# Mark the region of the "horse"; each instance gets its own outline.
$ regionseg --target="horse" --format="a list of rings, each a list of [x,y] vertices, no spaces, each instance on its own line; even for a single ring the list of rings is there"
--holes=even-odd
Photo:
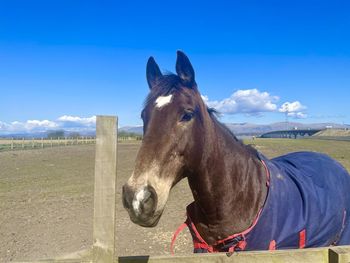
[[[153,227],[157,225],[165,206],[171,189],[183,178],[187,178],[194,200],[187,208],[187,220],[181,228],[188,227],[193,238],[194,252],[231,252],[245,250],[268,250],[325,246],[350,244],[350,193],[350,177],[346,169],[337,162],[324,154],[313,152],[297,152],[270,159],[252,147],[244,144],[223,124],[218,121],[215,110],[208,108],[200,95],[191,62],[183,52],[177,51],[176,74],[170,73],[162,74],[153,57],[149,58],[146,69],[146,76],[150,91],[145,101],[141,116],[143,123],[144,136],[136,158],[134,170],[131,176],[122,188],[122,200],[132,222],[144,227]]]

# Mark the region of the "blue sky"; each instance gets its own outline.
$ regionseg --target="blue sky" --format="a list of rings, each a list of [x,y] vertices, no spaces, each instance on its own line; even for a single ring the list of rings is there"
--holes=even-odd
[[[97,114],[119,115],[121,126],[142,124],[139,116],[148,88],[145,78],[145,66],[149,56],[154,56],[161,69],[174,71],[177,49],[183,50],[189,57],[196,71],[196,79],[201,92],[209,104],[223,112],[222,122],[235,122],[271,123],[285,120],[285,115],[289,114],[289,120],[307,123],[324,122],[350,123],[349,103],[350,93],[350,1],[344,1],[125,1],[33,1],[2,0],[0,7],[0,131],[61,128],[66,126],[89,127]],[[289,102],[288,113],[285,105]]]

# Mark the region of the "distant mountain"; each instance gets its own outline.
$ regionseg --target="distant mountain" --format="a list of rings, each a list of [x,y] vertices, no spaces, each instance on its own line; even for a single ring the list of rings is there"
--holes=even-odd
[[[350,129],[350,125],[345,124],[329,123],[318,123],[306,124],[294,122],[287,122],[289,123],[281,122],[276,122],[278,123],[266,124],[267,125],[248,123],[227,123],[225,124],[234,134],[239,135],[260,135],[268,132],[281,130],[300,129],[319,129],[334,128],[341,129],[346,128]],[[131,132],[142,135],[143,133],[143,126],[127,126],[119,128],[120,131]]]
[[[48,134],[49,133],[53,131],[54,130],[47,130],[49,131],[41,132],[32,132],[20,133],[4,134],[0,134],[0,138],[16,138],[14,139],[23,138],[29,139],[33,138],[37,139],[38,138],[47,138]],[[82,136],[95,136],[95,131],[76,131]],[[64,131],[65,135],[65,136],[69,137],[71,133],[75,133],[75,130],[74,132],[70,131]]]
[[[346,128],[350,128],[350,125],[341,124],[333,123],[318,123],[306,124],[294,122],[278,122],[274,123],[265,125],[254,124],[248,123],[226,123],[226,125],[234,134],[239,135],[260,135],[267,132],[283,130],[298,129],[319,129],[334,128],[341,129]]]
[[[323,130],[315,134],[314,136],[325,137],[346,137],[350,138],[350,129],[337,129],[333,128],[335,129],[329,129]]]
[[[237,136],[254,135],[260,135],[268,132],[281,130],[300,129],[324,129],[328,128],[341,129],[350,129],[350,124],[324,123],[318,123],[306,124],[294,122],[276,122],[278,123],[266,124],[240,123],[228,123],[224,124]],[[36,138],[47,137],[47,133],[52,131],[48,131],[46,132],[26,133],[8,134],[0,135],[0,137],[11,138]],[[143,126],[141,125],[139,126],[125,126],[118,129],[119,131],[123,131],[137,134],[142,136],[143,132]],[[83,136],[95,136],[95,131],[77,131]],[[65,135],[68,136],[72,132],[68,131],[65,131]]]
[[[6,134],[2,134],[1,133],[0,138],[16,138],[14,139],[23,138],[46,138],[47,134],[46,132],[36,132],[32,133],[29,132],[25,133],[16,133],[10,134],[12,133]]]
[[[118,129],[118,131],[121,131],[133,133],[140,135],[144,134],[143,133],[143,127],[142,125],[140,126],[125,126]]]

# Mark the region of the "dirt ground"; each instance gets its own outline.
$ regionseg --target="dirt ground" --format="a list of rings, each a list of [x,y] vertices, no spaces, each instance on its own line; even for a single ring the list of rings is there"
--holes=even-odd
[[[92,243],[94,162],[95,145],[83,145],[31,150],[0,152],[0,262],[41,259],[59,256],[90,247]],[[153,228],[142,228],[132,223],[122,205],[121,198],[121,187],[131,174],[139,143],[124,143],[119,145],[118,153],[117,224],[117,230],[116,251],[119,256],[132,255],[161,255],[170,254],[169,246],[173,233],[185,218],[185,208],[192,200],[192,196],[185,180],[179,183],[172,191],[164,213],[157,227]],[[350,142],[336,142],[305,140],[289,140],[280,141],[276,140],[256,140],[251,142],[259,149],[270,157],[290,151],[301,150],[315,150],[327,153],[337,159],[349,170],[350,166]],[[192,242],[187,228],[178,238],[175,250],[177,254],[192,253]]]
[[[30,260],[56,257],[90,247],[92,242],[94,162],[95,149],[94,145],[82,145],[32,150],[0,152],[0,263],[15,260]],[[121,198],[121,187],[131,174],[139,144],[124,143],[119,145],[118,149],[117,216],[117,231],[116,250],[118,255],[142,255],[149,254],[154,255],[169,254],[169,246],[172,235],[176,228],[185,220],[185,206],[191,202],[191,194],[185,181],[176,186],[172,192],[162,218],[156,228],[142,228],[132,223],[122,205]],[[191,252],[191,241],[186,229],[176,242],[176,251],[182,253]]]

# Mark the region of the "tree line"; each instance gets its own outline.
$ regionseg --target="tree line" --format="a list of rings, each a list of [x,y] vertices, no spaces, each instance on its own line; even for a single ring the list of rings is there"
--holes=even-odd
[[[75,138],[77,138],[81,137],[81,134],[78,132],[72,132],[70,133],[66,136],[65,135],[65,131],[63,130],[56,130],[52,131],[49,131],[47,134],[47,138],[49,139],[53,138],[51,139],[58,139],[66,137]]]
[[[47,134],[47,138],[50,139],[50,138],[54,139],[58,139],[66,137],[75,138],[78,138],[83,136],[78,132],[72,132],[70,133],[66,136],[66,134],[64,130],[52,130],[54,131],[49,131]],[[118,134],[119,137],[125,137],[138,138],[142,138],[142,135],[132,132],[123,131],[119,131]]]

